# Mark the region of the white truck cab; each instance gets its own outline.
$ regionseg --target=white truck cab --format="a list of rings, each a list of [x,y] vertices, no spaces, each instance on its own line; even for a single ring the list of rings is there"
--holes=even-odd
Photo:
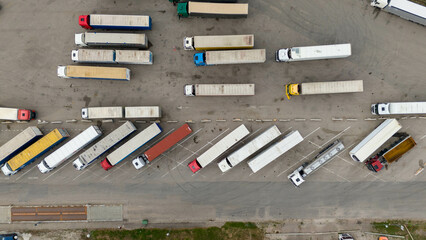
[[[185,37],[184,40],[184,50],[195,50],[193,46],[193,44],[194,38],[192,37]]]
[[[142,156],[139,156],[137,157],[133,160],[132,161],[133,166],[138,170],[139,169],[140,169],[146,165],[147,165],[148,162],[144,160]]]
[[[291,52],[289,48],[284,48],[286,49],[279,49],[276,54],[276,61],[279,62],[285,62],[289,61],[290,58],[289,55]]]
[[[88,108],[82,108],[81,113],[82,118],[84,119],[88,119]]]
[[[371,6],[377,7],[379,8],[383,8],[387,6],[388,5],[388,1],[386,0],[372,0],[371,2]]]
[[[66,66],[58,66],[57,69],[57,76],[63,78],[68,78],[66,75]]]
[[[193,85],[185,85],[184,91],[184,95],[187,96],[195,96],[195,86]]]
[[[75,44],[79,46],[87,46],[84,42],[84,33],[78,33],[80,34],[75,34]]]

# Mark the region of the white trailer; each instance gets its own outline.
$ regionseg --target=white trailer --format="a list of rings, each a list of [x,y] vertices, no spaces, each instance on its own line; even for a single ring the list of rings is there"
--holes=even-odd
[[[153,62],[152,53],[151,51],[137,50],[116,50],[94,49],[80,49],[76,50],[72,50],[71,55],[72,60],[75,62],[88,63],[86,62],[97,63],[107,63],[130,64],[141,64],[152,65]]]
[[[249,50],[238,50],[216,51],[207,51],[203,53],[196,53],[193,58],[195,65],[198,66],[220,65],[225,64],[237,64],[260,63],[264,63],[266,60],[266,49],[253,49]]]
[[[228,171],[235,166],[251,156],[281,135],[280,131],[276,125],[274,125],[262,133],[251,141],[228,156],[218,163],[218,166],[221,171],[224,172]]]
[[[184,90],[184,95],[187,96],[251,96],[255,95],[255,84],[196,84],[190,85],[185,85]]]
[[[245,49],[254,47],[254,37],[253,33],[248,35],[220,35],[200,36],[184,37],[184,50],[208,50],[231,49]]]
[[[104,33],[90,32],[86,32],[82,33],[75,34],[75,44],[80,47],[95,46],[107,46],[111,47],[112,46],[127,47],[148,48],[148,40],[146,34],[134,33]]]
[[[25,149],[41,137],[44,134],[36,127],[28,127],[13,138],[4,144],[0,147],[0,166],[4,163],[11,159],[13,157],[20,152]]]
[[[79,25],[87,29],[109,29],[130,30],[151,30],[152,20],[150,16],[138,15],[118,15],[96,14],[92,14],[88,15],[79,15]]]
[[[209,164],[214,160],[224,153],[250,133],[248,129],[242,124],[230,133],[215,144],[209,149],[191,162],[188,165],[192,172],[196,172],[205,167]]]
[[[377,7],[383,10],[401,17],[407,20],[426,26],[426,6],[414,2],[410,0],[371,0],[371,6]]]
[[[129,121],[128,121],[113,131],[81,154],[79,156],[76,160],[73,161],[73,165],[77,170],[81,170],[86,168],[91,164],[103,154],[111,148],[120,142],[132,133],[137,130],[135,126]]]
[[[118,119],[123,118],[123,107],[119,106],[115,107],[94,107],[82,108],[81,113],[82,118],[85,119]]]
[[[161,110],[159,106],[137,106],[133,107],[125,107],[125,118],[128,119],[147,118],[152,119],[156,119],[161,118]]]
[[[288,176],[288,179],[297,187],[301,185],[305,180],[305,178],[329,162],[336,156],[345,148],[342,142],[337,140],[331,144],[321,151],[314,159],[311,163],[306,163],[301,166]]]
[[[388,115],[397,114],[401,115],[408,114],[426,114],[426,102],[392,102],[390,103],[379,103],[371,105],[371,113],[375,115]]]
[[[316,82],[296,84],[289,84],[285,85],[286,95],[289,100],[290,96],[297,95],[308,95],[325,94],[329,94],[350,93],[363,92],[363,80],[352,80],[348,81],[342,81],[320,82]]]
[[[365,138],[356,146],[348,153],[354,161],[363,162],[377,150],[381,146],[388,140],[398,131],[402,128],[399,122],[395,119],[387,119]]]
[[[252,159],[247,162],[252,171],[255,173],[285,153],[298,144],[303,141],[303,137],[300,135],[299,131],[293,131],[288,134],[281,140],[268,148],[256,156]]]
[[[101,166],[106,170],[108,170],[126,158],[135,151],[144,145],[163,131],[157,123],[153,123],[138,134],[111,153],[101,162]]]
[[[66,66],[57,66],[57,76],[62,78],[81,79],[109,80],[130,81],[130,76],[131,72],[129,68],[115,67],[107,67],[87,66],[71,65]]]
[[[102,135],[102,131],[96,126],[91,126],[85,130],[72,139],[55,151],[42,160],[37,166],[41,173],[45,173],[49,172],[64,162],[86,146]]]
[[[347,44],[324,45],[316,46],[294,47],[290,48],[280,49],[276,52],[276,62],[291,62],[296,61],[315,60],[328,59],[339,58],[343,58],[351,56],[351,44],[349,43]]]
[[[133,50],[115,50],[115,62],[121,64],[135,64],[152,65],[153,63],[153,56],[151,51]]]

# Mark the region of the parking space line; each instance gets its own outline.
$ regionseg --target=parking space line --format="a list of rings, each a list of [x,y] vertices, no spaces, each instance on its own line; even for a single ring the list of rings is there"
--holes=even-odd
[[[14,182],[18,181],[18,180],[28,173],[32,171],[37,165],[34,166],[26,172],[24,173],[20,176],[15,179]]]
[[[302,161],[312,154],[318,150],[313,150],[313,151],[308,154],[309,155],[304,156],[299,160],[295,163],[279,174],[276,176],[278,177],[289,170],[290,169],[294,167],[294,165],[295,165]]]
[[[317,144],[311,141],[308,141],[309,143],[320,149],[322,147]]]
[[[352,182],[351,181],[347,179],[332,171],[324,166],[322,168],[337,176],[338,177],[342,178],[343,179],[348,182]]]
[[[348,127],[339,133],[329,140],[322,145],[321,144],[321,148],[325,145],[331,141],[335,138],[342,134],[346,131],[350,129],[352,127],[350,126]]]
[[[49,178],[54,175],[54,174],[58,172],[63,168],[69,164],[72,163],[69,159],[68,163],[64,164],[62,167],[58,169],[42,180],[43,181],[47,180]]]
[[[310,136],[310,135],[314,133],[321,128],[319,126],[318,128],[314,130],[308,134],[304,137],[305,139]]]

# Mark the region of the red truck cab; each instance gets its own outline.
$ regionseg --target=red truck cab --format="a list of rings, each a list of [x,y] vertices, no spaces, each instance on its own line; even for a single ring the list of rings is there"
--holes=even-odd
[[[106,157],[103,161],[100,162],[102,163],[100,163],[103,169],[107,171],[113,167],[109,162]]]
[[[375,156],[367,161],[366,164],[368,169],[374,172],[378,172],[383,169],[383,165],[380,160],[380,156],[378,155]]]
[[[90,19],[90,15],[80,15],[79,18],[79,25],[84,28],[87,29],[93,29],[90,25],[89,23]]]
[[[188,166],[191,170],[194,174],[195,173],[201,169],[201,165],[200,167],[199,165],[196,159],[194,160],[188,164]]]
[[[27,121],[35,119],[36,115],[35,111],[31,110],[23,109],[19,109],[18,111],[18,115],[17,117],[19,121]]]

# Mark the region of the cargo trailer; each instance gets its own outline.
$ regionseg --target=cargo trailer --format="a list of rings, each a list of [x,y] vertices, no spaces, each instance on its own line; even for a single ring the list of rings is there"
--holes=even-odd
[[[62,78],[83,79],[109,80],[130,81],[130,71],[128,68],[112,67],[103,67],[87,66],[71,65],[66,66],[58,66],[57,71],[57,75]]]
[[[255,84],[195,84],[193,85],[185,85],[184,90],[184,95],[187,96],[201,96],[199,97],[206,96],[251,96],[255,95]]]
[[[108,29],[129,30],[151,30],[152,26],[152,20],[150,16],[140,15],[119,15],[97,14],[92,14],[88,15],[79,15],[79,25],[86,29]]]

